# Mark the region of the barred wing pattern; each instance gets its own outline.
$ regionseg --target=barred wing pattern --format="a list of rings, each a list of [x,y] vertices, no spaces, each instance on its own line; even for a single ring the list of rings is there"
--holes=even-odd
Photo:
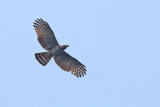
[[[38,37],[38,40],[42,47],[47,50],[50,50],[59,45],[55,37],[54,33],[47,22],[42,19],[38,19],[36,20],[35,21],[33,27],[34,25],[35,29]]]
[[[56,56],[54,58],[55,61],[58,66],[65,71],[69,72],[70,70],[72,74],[78,77],[84,76],[86,74],[86,70],[84,65],[80,63],[77,59],[74,58],[64,51],[63,52]]]

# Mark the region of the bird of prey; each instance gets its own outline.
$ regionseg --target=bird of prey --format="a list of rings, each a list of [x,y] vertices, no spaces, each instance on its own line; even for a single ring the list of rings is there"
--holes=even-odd
[[[33,27],[34,27],[38,37],[38,40],[40,44],[43,48],[47,50],[47,52],[37,53],[35,53],[35,56],[39,63],[43,65],[43,66],[47,65],[47,64],[50,60],[53,57],[56,63],[59,67],[65,71],[70,72],[70,70],[72,74],[78,77],[81,77],[85,75],[86,73],[86,67],[80,62],[75,58],[71,56],[66,52],[64,50],[70,45],[59,45],[59,44],[54,34],[54,33],[47,22],[40,18],[40,19],[35,20]]]

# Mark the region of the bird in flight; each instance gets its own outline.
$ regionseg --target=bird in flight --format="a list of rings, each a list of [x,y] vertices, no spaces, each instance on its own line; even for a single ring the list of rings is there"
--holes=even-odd
[[[86,73],[87,72],[86,69],[85,65],[84,65],[75,58],[71,56],[66,52],[65,51],[66,48],[70,46],[68,45],[59,45],[59,44],[54,34],[54,33],[47,22],[40,18],[40,19],[35,20],[33,27],[34,27],[38,37],[38,40],[40,44],[43,48],[47,50],[47,52],[35,53],[35,56],[39,63],[43,65],[44,66],[48,65],[47,64],[50,60],[53,57],[56,63],[59,67],[65,71],[70,72],[71,70],[71,73],[79,78],[80,77],[84,76]]]

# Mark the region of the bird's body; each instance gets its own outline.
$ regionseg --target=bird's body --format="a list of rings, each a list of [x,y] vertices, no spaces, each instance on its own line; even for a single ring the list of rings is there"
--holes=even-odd
[[[76,59],[64,51],[70,45],[59,45],[59,44],[56,39],[54,33],[51,29],[48,23],[45,21],[41,19],[37,19],[36,21],[35,19],[34,25],[38,38],[38,40],[42,47],[46,49],[47,51],[48,52],[36,53],[35,56],[36,58],[39,62],[41,64],[44,66],[49,62],[52,57],[53,57],[57,65],[62,69],[69,72],[70,70],[71,72],[71,73],[78,77],[84,76],[86,73],[86,71],[85,66]]]
[[[47,52],[50,52],[52,56],[55,56],[59,54],[64,50],[59,47],[56,47],[52,49]]]
[[[70,47],[68,45],[64,45],[62,46],[58,46],[53,48],[53,49],[47,51],[50,53],[52,57],[54,57],[64,52],[64,50],[68,47]]]

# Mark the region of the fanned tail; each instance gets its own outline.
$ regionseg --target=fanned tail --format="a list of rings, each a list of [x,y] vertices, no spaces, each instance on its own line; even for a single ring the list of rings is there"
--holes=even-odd
[[[39,63],[43,65],[44,66],[46,66],[48,62],[49,62],[52,57],[49,52],[43,52],[41,53],[35,53],[35,56]]]

